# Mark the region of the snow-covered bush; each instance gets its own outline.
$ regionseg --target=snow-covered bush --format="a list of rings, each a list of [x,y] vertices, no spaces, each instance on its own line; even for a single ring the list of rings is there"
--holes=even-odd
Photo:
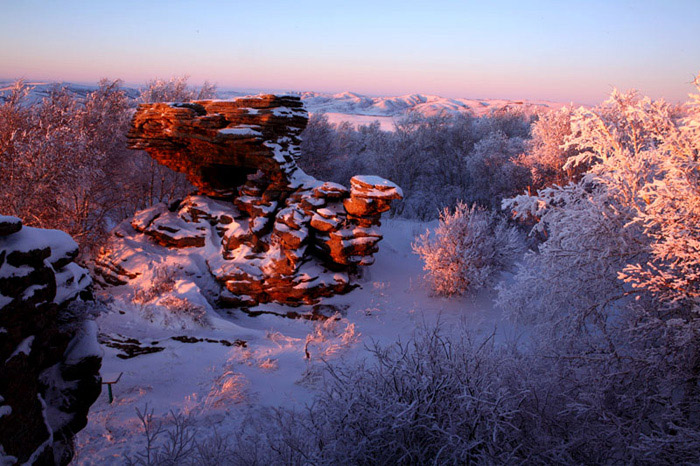
[[[307,334],[304,347],[305,358],[311,360],[324,360],[357,342],[360,335],[356,330],[355,325],[342,317],[338,312],[327,319],[315,322],[311,333]]]
[[[180,413],[170,412],[167,424],[154,416],[154,411],[146,405],[143,410],[136,409],[137,417],[141,425],[145,439],[145,449],[132,456],[125,454],[124,463],[131,466],[147,466],[185,464],[197,464],[192,462],[193,458],[198,452],[196,441],[196,431],[191,418]]]
[[[164,295],[173,291],[176,283],[176,270],[171,266],[158,264],[154,267],[149,281],[144,280],[140,287],[134,292],[133,301],[138,304],[145,304]]]
[[[493,461],[506,452],[516,452],[518,443],[513,434],[513,426],[518,424],[518,406],[527,395],[526,391],[508,389],[502,382],[514,360],[496,349],[490,340],[473,341],[465,335],[448,338],[437,329],[421,331],[406,343],[399,342],[389,347],[375,346],[372,350],[373,360],[359,367],[331,368],[325,388],[305,421],[314,433],[317,451],[311,450],[321,464],[465,464],[475,461]]]
[[[136,285],[132,300],[137,306],[142,317],[152,322],[158,322],[167,327],[173,326],[187,328],[193,325],[205,327],[211,325],[206,311],[208,306],[202,301],[193,300],[187,287],[181,288],[183,282],[178,279],[179,269],[172,265],[158,264]]]
[[[543,345],[535,345],[535,351],[522,351],[513,346],[494,343],[493,335],[475,337],[466,329],[445,330],[420,328],[407,342],[370,348],[371,358],[356,365],[329,365],[316,402],[300,411],[283,408],[255,408],[240,416],[229,437],[220,435],[216,430],[207,432],[187,422],[181,414],[171,414],[169,426],[152,417],[143,421],[146,447],[132,459],[132,464],[174,464],[167,459],[178,458],[178,464],[212,464],[202,457],[209,446],[216,465],[273,464],[694,464],[700,461],[700,439],[694,426],[696,407],[674,402],[674,397],[683,396],[683,391],[660,395],[652,390],[659,374],[632,369],[642,361],[617,362],[592,351],[555,356]]]
[[[371,348],[372,359],[365,364],[328,367],[321,393],[307,410],[297,411],[281,408],[262,408],[251,410],[227,439],[213,432],[208,439],[181,415],[171,413],[169,426],[158,421],[152,414],[139,412],[145,436],[145,448],[131,459],[131,464],[168,464],[167,459],[176,457],[181,464],[199,464],[202,444],[216,445],[215,450],[228,452],[228,456],[218,458],[219,464],[243,465],[254,464],[466,464],[472,462],[501,462],[528,456],[519,454],[519,444],[537,430],[524,428],[518,407],[532,395],[522,386],[508,387],[506,381],[520,362],[517,354],[497,349],[490,338],[474,340],[463,334],[448,338],[437,329],[422,329],[409,342]]]
[[[423,261],[427,279],[433,292],[439,295],[449,295],[473,293],[491,282],[497,273],[502,270],[524,250],[524,244],[519,232],[496,214],[475,205],[469,206],[461,201],[452,212],[446,207],[440,215],[439,227],[433,232],[428,231],[419,237],[413,245],[414,252],[420,255]]]
[[[576,314],[617,305],[633,292],[624,282],[633,282],[639,293],[650,292],[659,294],[662,288],[689,291],[688,276],[692,282],[693,241],[697,239],[695,208],[697,196],[696,170],[697,136],[692,130],[693,112],[683,120],[676,118],[671,107],[662,102],[653,102],[632,92],[624,94],[614,92],[610,99],[594,110],[578,109],[572,115],[573,132],[566,139],[565,148],[576,148],[576,153],[563,168],[583,164],[589,168],[580,180],[561,187],[556,186],[540,190],[537,195],[520,195],[503,203],[518,217],[539,219],[533,229],[547,236],[538,253],[528,253],[514,286],[505,289],[502,297],[510,302],[506,307],[533,310],[525,302],[537,302],[535,313],[550,323],[555,313]],[[672,269],[676,271],[673,277],[664,274]],[[551,276],[553,280],[541,280],[542,275]],[[552,292],[544,295],[543,286]]]

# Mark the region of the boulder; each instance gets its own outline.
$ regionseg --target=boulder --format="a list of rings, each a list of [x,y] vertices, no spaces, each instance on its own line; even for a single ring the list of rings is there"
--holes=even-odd
[[[83,299],[90,299],[91,280],[86,270],[73,262],[78,253],[78,246],[67,234],[60,231],[23,227],[18,218],[0,216],[0,464],[68,464],[73,456],[73,436],[86,425],[88,410],[101,391],[99,371],[101,364],[101,352],[97,339],[97,328],[94,322],[86,317]]]

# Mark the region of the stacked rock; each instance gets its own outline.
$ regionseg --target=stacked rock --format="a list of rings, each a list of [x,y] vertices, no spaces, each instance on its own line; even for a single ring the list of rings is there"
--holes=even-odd
[[[86,270],[74,263],[79,247],[67,234],[60,231],[24,227],[18,218],[0,215],[0,464],[67,464],[73,456],[72,436],[86,425],[88,409],[100,393],[101,385],[99,374],[101,355],[94,321],[82,319],[75,310],[67,308],[76,298],[90,298],[91,280]]]
[[[324,219],[337,223],[337,227],[327,230],[326,236],[320,235],[323,240],[321,248],[331,257],[334,262],[345,265],[371,265],[374,261],[373,254],[378,251],[378,243],[382,238],[378,228],[381,224],[381,214],[390,209],[391,200],[402,199],[402,192],[395,184],[377,176],[356,176],[351,179],[350,197],[343,199],[344,216],[332,215]],[[318,213],[319,218],[330,213],[325,210]]]
[[[207,271],[219,284],[222,290],[215,297],[216,305],[247,306],[270,302],[294,305],[318,303],[319,298],[351,290],[350,277],[358,266],[371,265],[381,237],[379,230],[381,214],[390,208],[391,201],[403,198],[400,188],[387,180],[372,176],[357,176],[351,179],[351,190],[337,183],[319,181],[305,174],[295,163],[300,133],[306,125],[306,113],[297,97],[260,96],[230,101],[204,101],[191,104],[153,104],[140,106],[129,134],[132,148],[145,148],[153,158],[172,168],[186,172],[200,192],[170,206],[160,204],[137,214],[129,224],[123,224],[117,229],[111,243],[98,258],[96,270],[107,284],[124,284],[141,273],[139,268],[150,261],[159,262],[170,254],[197,254],[206,260]],[[143,236],[163,247],[160,251],[142,247]],[[209,170],[219,166],[216,176]]]

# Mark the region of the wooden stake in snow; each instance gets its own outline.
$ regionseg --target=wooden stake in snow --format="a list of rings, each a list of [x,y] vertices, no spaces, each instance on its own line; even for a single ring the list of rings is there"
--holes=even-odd
[[[117,383],[120,379],[123,373],[121,371],[115,379],[115,374],[108,374],[103,377],[102,384],[108,386],[108,401],[110,405],[113,401],[112,385]]]

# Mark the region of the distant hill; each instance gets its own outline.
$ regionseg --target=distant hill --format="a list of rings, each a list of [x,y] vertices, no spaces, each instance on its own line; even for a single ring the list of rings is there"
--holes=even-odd
[[[527,112],[535,112],[561,108],[565,103],[545,101],[519,101],[504,99],[447,98],[433,95],[415,94],[400,96],[370,96],[349,92],[334,94],[313,92],[293,93],[299,95],[310,113],[325,113],[332,123],[349,122],[356,125],[368,124],[378,120],[383,130],[393,130],[394,122],[411,112],[416,112],[428,116],[444,114],[471,113],[478,116],[491,112],[511,108],[519,108]],[[47,96],[51,88],[57,84],[65,86],[71,93],[81,97],[96,89],[96,85],[86,85],[71,83],[28,82],[32,88],[27,102],[34,104]],[[233,98],[249,94],[241,91],[223,89],[218,91],[218,97],[224,99]],[[0,102],[4,101],[12,86],[12,81],[0,81]],[[139,96],[139,89],[131,87],[125,87],[128,96],[135,99]]]
[[[566,104],[546,101],[516,101],[504,99],[485,99],[447,98],[433,95],[415,94],[400,96],[374,97],[348,92],[336,94],[327,94],[311,92],[305,92],[300,95],[310,113],[325,112],[331,122],[349,121],[358,124],[368,124],[375,120],[379,121],[383,129],[392,130],[394,121],[414,111],[427,116],[446,114],[470,113],[479,116],[495,111],[510,108],[520,108],[527,112],[535,112],[560,108]]]
[[[84,97],[89,93],[97,89],[97,85],[87,85],[64,82],[26,82],[27,85],[31,87],[27,102],[33,104],[40,102],[44,98],[48,96],[51,89],[57,85],[65,87],[71,93],[80,97]],[[14,81],[0,81],[0,102],[4,102],[14,85]],[[136,99],[139,94],[139,90],[135,88],[123,87],[129,98]]]

